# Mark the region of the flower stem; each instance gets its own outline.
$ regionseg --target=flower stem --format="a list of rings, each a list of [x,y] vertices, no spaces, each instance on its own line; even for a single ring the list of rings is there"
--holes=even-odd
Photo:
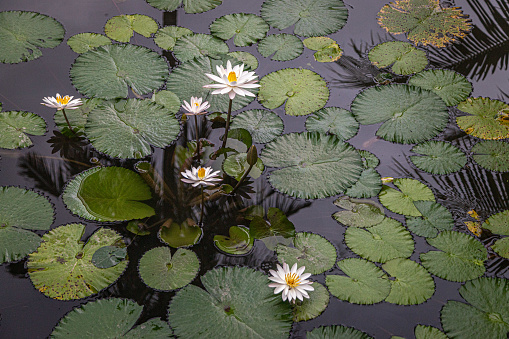
[[[234,194],[236,190],[240,187],[241,183],[243,182],[250,172],[254,165],[250,165],[248,169],[243,175],[234,188],[230,194]]]
[[[199,224],[202,225],[203,218],[204,212],[204,205],[205,201],[204,196],[204,190],[203,185],[199,185],[201,186],[201,199],[202,197],[201,206],[201,212]]]
[[[73,129],[71,125],[65,112],[65,109],[62,109],[62,112],[69,129],[70,129],[71,132],[76,136],[77,136],[76,132]]]
[[[231,115],[232,105],[233,99],[230,99],[229,103],[227,119],[226,124],[224,137],[223,142],[221,148],[225,148],[226,146],[227,141]]]
[[[200,142],[199,138],[198,121],[196,113],[194,116],[195,124],[196,142],[197,142],[195,154],[198,158],[199,163],[200,161]]]

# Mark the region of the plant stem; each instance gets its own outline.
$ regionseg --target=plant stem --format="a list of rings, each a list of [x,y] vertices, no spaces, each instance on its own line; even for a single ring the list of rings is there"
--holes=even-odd
[[[231,115],[232,105],[233,99],[230,99],[229,103],[227,119],[226,124],[224,137],[223,142],[221,148],[225,148],[226,146],[228,135],[229,128]]]
[[[202,199],[201,204],[201,212],[199,224],[202,225],[203,218],[204,212],[204,205],[205,201],[204,196],[204,191],[203,193],[204,189],[202,184],[201,186],[201,195]]]
[[[195,154],[196,155],[198,156],[198,160],[200,163],[200,142],[199,138],[198,121],[196,113],[194,116],[195,124],[196,142],[197,142]]]
[[[241,184],[245,179],[246,178],[253,167],[255,165],[250,165],[248,169],[243,175],[234,188],[230,194],[234,194],[237,189],[238,189]]]
[[[65,112],[65,109],[62,109],[62,112],[69,129],[70,129],[71,132],[76,136],[77,136],[76,132],[75,132],[71,126],[71,125]]]

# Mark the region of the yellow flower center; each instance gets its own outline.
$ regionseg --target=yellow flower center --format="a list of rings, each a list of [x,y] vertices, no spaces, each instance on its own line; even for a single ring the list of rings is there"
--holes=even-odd
[[[56,100],[59,104],[64,105],[68,104],[70,100],[70,98],[68,95],[62,98],[61,96],[57,96]]]
[[[201,180],[203,180],[205,176],[205,169],[203,168],[199,168],[198,171],[198,178]]]
[[[300,285],[300,277],[295,273],[287,273],[285,276],[285,278],[286,284],[292,288],[294,288]]]
[[[199,103],[194,103],[194,104],[197,108],[199,105]]]
[[[235,82],[237,81],[237,77],[235,71],[234,73],[233,71],[229,73],[228,76],[228,80],[231,84],[231,82]]]

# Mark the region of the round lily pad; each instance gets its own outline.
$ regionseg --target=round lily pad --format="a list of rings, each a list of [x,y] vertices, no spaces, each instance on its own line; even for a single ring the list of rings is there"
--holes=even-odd
[[[356,198],[368,198],[377,196],[382,188],[382,183],[380,174],[373,168],[369,168],[364,170],[356,183],[345,191],[345,195]]]
[[[152,18],[145,15],[135,14],[133,15],[121,15],[110,18],[106,23],[104,29],[106,35],[112,39],[121,42],[129,42],[134,33],[135,32],[144,36],[149,37],[158,31],[158,23]]]
[[[75,109],[69,110],[58,110],[55,112],[54,119],[55,123],[62,133],[63,134],[70,137],[74,137],[76,133],[77,134],[84,134],[85,125],[87,121],[89,113],[99,105],[103,103],[104,99],[93,98],[89,99],[82,99],[83,104]],[[71,132],[67,123],[68,120],[74,132]],[[67,118],[67,122],[63,113],[64,111]]]
[[[441,331],[438,328],[430,326],[418,325],[415,328],[414,332],[415,336],[416,339],[448,339],[448,337]]]
[[[107,37],[101,34],[93,33],[80,33],[70,37],[67,41],[67,43],[72,50],[77,53],[81,54],[98,47],[111,44],[111,40]]]
[[[393,212],[409,216],[421,216],[421,214],[415,206],[414,201],[424,200],[425,201],[436,201],[432,191],[424,184],[417,180],[406,178],[399,178],[394,180],[393,183],[400,191],[385,185],[383,187],[379,195],[379,200],[385,207]]]
[[[183,4],[184,9],[186,13],[200,13],[208,11],[213,9],[221,4],[223,0],[146,0],[148,4],[158,9],[169,12],[175,11],[179,7]]]
[[[356,304],[373,304],[383,301],[389,295],[391,288],[391,284],[384,272],[374,264],[365,260],[356,258],[351,258],[338,261],[338,266],[345,274],[344,276],[340,275],[326,275],[326,284],[331,294],[337,297],[338,299],[347,301]]]
[[[198,257],[193,251],[186,249],[178,249],[172,256],[170,248],[166,247],[156,247],[146,252],[140,260],[138,268],[140,276],[144,283],[148,286],[155,289],[165,291],[175,290],[183,287],[190,283],[197,275],[199,270],[200,264]]]
[[[367,125],[384,122],[375,134],[388,141],[407,144],[425,141],[439,134],[446,126],[449,120],[449,116],[447,107],[441,98],[433,92],[416,87],[400,84],[391,84],[393,85],[377,86],[366,89],[355,98],[351,106],[352,112],[359,123]]]
[[[234,45],[240,47],[249,46],[264,38],[269,29],[269,25],[260,17],[254,14],[238,13],[234,13],[223,16],[215,20],[210,26],[210,30],[212,35],[223,40],[228,40],[234,37]]]
[[[327,107],[319,110],[307,118],[306,123],[306,129],[310,132],[316,131],[326,134],[333,134],[342,140],[348,140],[357,134],[359,128],[359,124],[354,118],[352,113],[344,109],[337,107]]]
[[[509,284],[507,279],[489,278],[482,278],[466,282],[459,290],[460,294],[469,304],[451,300],[441,309],[441,320],[445,331],[448,337],[453,338],[464,338],[468,339],[487,338],[506,338],[509,331],[509,312],[507,306],[509,303]]]
[[[282,119],[276,114],[267,110],[255,109],[242,112],[235,116],[231,124],[231,128],[242,128],[247,130],[251,134],[253,143],[266,143],[271,141],[283,133],[284,127]]]
[[[357,181],[362,171],[362,164],[359,154],[353,147],[334,136],[327,136],[322,134],[305,132],[286,134],[266,145],[261,154],[261,159],[266,166],[282,168],[271,172],[269,181],[277,190],[295,197],[307,199],[323,198],[341,193]]]
[[[470,98],[458,104],[457,109],[470,115],[460,116],[455,119],[460,129],[469,134],[482,139],[495,140],[509,138],[509,126],[504,119],[506,112],[509,111],[509,106],[503,102],[498,100],[494,100],[487,98],[477,97],[479,98]]]
[[[505,237],[497,240],[495,242],[491,247],[497,254],[504,258],[505,258],[509,259],[509,237]]]
[[[163,86],[169,74],[168,65],[163,57],[148,48],[127,44],[113,44],[99,47],[82,54],[76,59],[70,70],[70,75],[74,86],[83,94],[87,96],[107,99],[122,98],[127,97],[129,88],[141,95],[149,93]]]
[[[444,231],[434,238],[427,239],[428,243],[440,251],[431,251],[420,254],[421,263],[431,273],[439,277],[447,280],[461,282],[477,278],[485,273],[484,261],[487,260],[487,251],[481,242],[466,234],[458,232],[448,231]]]
[[[170,219],[163,224],[159,231],[158,235],[160,239],[171,247],[175,248],[192,246],[199,242],[201,238],[203,233],[202,229],[198,226],[191,220],[186,220],[181,224],[175,223]]]
[[[474,161],[482,167],[492,171],[505,172],[509,171],[509,143],[501,141],[493,140],[487,140],[476,144],[472,149],[473,157]]]
[[[82,243],[81,239],[85,231],[85,225],[79,224],[68,224],[52,230],[42,237],[43,241],[37,251],[29,255],[27,266],[30,279],[36,288],[47,296],[56,299],[65,300],[80,299],[97,293],[111,284],[122,274],[127,265],[127,260],[121,261],[116,265],[109,268],[97,268],[92,262],[93,254],[100,248],[106,246],[125,246],[121,236],[111,229],[101,228],[91,235],[86,243]]]
[[[271,59],[277,61],[286,61],[294,59],[301,55],[303,51],[304,47],[302,41],[297,37],[290,34],[282,33],[280,34],[276,34],[270,35],[262,39],[258,44],[258,52],[263,56]]]
[[[296,262],[299,267],[304,266],[306,267],[305,273],[319,274],[329,270],[333,267],[337,257],[336,248],[328,240],[321,236],[313,233],[302,232],[296,234],[294,241],[294,247],[291,247],[279,244],[276,248],[278,259],[278,261],[287,263],[291,268]]]
[[[327,35],[335,32],[342,28],[346,23],[348,15],[348,11],[342,0],[318,0],[314,1],[306,0],[266,0],[263,4],[261,10],[262,17],[273,27],[283,30],[295,24],[294,33],[301,36],[318,36]]]
[[[0,264],[15,261],[22,259],[37,249],[41,242],[41,238],[36,234],[27,230],[21,229],[14,227],[4,227],[0,226]]]
[[[329,90],[323,78],[315,72],[305,69],[289,68],[270,73],[260,80],[260,90],[258,96],[259,102],[265,107],[269,109],[274,109],[286,103],[285,108],[286,114],[295,116],[302,115],[306,115],[322,108],[326,103],[329,97]]]
[[[0,112],[0,148],[13,149],[20,148],[24,148],[32,145],[32,141],[27,134],[34,135],[44,135],[46,132],[46,123],[44,119],[38,115],[30,112],[18,111],[10,111],[8,112]]]
[[[249,253],[253,249],[254,238],[250,236],[250,232],[248,228],[241,226],[232,226],[229,230],[229,236],[215,235],[213,240],[216,247],[220,250],[228,254],[239,255],[244,255]]]
[[[178,39],[184,36],[193,34],[193,31],[187,28],[176,26],[166,26],[159,29],[156,33],[154,37],[154,42],[161,48],[167,50],[172,51]]]
[[[360,228],[351,227],[346,230],[345,235],[345,243],[352,251],[362,257],[371,261],[383,263],[395,258],[408,258],[414,252],[414,243],[411,235],[401,223],[393,219],[387,217],[380,223],[370,227],[365,230]]]
[[[509,209],[492,215],[483,223],[482,228],[490,230],[493,233],[503,235],[509,235]]]
[[[88,116],[85,128],[85,133],[91,144],[99,151],[118,158],[142,158],[152,153],[151,145],[163,148],[170,145],[177,137],[180,132],[180,123],[170,110],[148,99],[129,99],[104,103],[92,110]]]
[[[326,37],[310,37],[303,41],[305,47],[315,51],[314,56],[315,61],[322,62],[332,62],[336,61],[340,58],[343,53],[337,42],[330,38]]]
[[[422,71],[428,63],[428,60],[426,56],[426,52],[417,48],[408,42],[396,41],[391,41],[379,44],[369,51],[368,57],[372,64],[380,68],[388,67],[392,65],[392,72],[401,75],[407,75]]]
[[[333,201],[335,205],[344,209],[343,211],[336,212],[333,216],[336,220],[346,226],[355,227],[369,227],[378,224],[384,220],[385,216],[382,206],[371,200],[364,200],[351,198],[347,196],[345,196]]]
[[[383,264],[382,267],[391,277],[391,291],[385,301],[396,304],[403,305],[413,305],[422,303],[432,297],[435,291],[435,287],[433,279],[429,273],[420,265],[412,260],[400,258],[396,258]]]
[[[417,209],[422,215],[422,217],[408,217],[406,220],[406,225],[411,232],[419,236],[428,237],[436,237],[439,231],[448,230],[452,230],[454,226],[454,220],[451,214],[447,208],[433,201],[415,201],[414,204]]]
[[[367,334],[363,332],[350,327],[348,327],[337,325],[332,325],[330,326],[322,326],[314,329],[306,334],[306,339],[335,339],[339,338],[346,339],[372,339],[372,337]]]
[[[411,151],[422,156],[410,156],[410,159],[415,166],[424,171],[440,175],[453,173],[464,167],[467,162],[466,154],[458,148],[447,142],[441,141],[428,141],[414,146]]]
[[[283,302],[280,295],[274,295],[273,289],[268,287],[269,280],[265,274],[246,267],[221,267],[207,272],[201,279],[204,289],[190,284],[176,293],[169,306],[168,320],[172,325],[175,335],[182,338],[204,338],[202,337],[232,339],[256,337],[263,338],[288,338],[292,323],[292,315],[289,303]],[[196,322],[197,313],[191,310],[199,310],[199,327]]]
[[[219,39],[208,34],[194,34],[190,35],[186,35],[181,37],[177,40],[173,49],[173,52],[176,58],[182,62],[186,62],[200,57],[209,57],[216,58],[221,55],[228,53],[229,49],[226,43]]]
[[[5,11],[0,13],[0,62],[5,63],[16,63],[33,60],[39,58],[42,54],[39,48],[53,48],[59,45],[63,40],[65,32],[64,28],[61,23],[50,17],[39,13],[23,11]]]
[[[64,190],[62,197],[64,202],[71,212],[89,220],[108,221],[119,221],[145,218],[156,214],[153,208],[141,202],[152,198],[151,192],[149,187],[138,174],[125,168],[115,167],[96,167],[89,170],[82,172],[67,184]]]
[[[467,99],[472,91],[472,85],[465,76],[450,70],[436,69],[422,71],[409,79],[409,85],[417,86],[435,93],[440,96],[447,106],[453,106]]]
[[[315,289],[308,292],[310,298],[304,298],[303,302],[299,304],[292,304],[293,312],[293,319],[295,322],[311,320],[317,317],[325,310],[329,303],[330,296],[328,290],[321,284],[317,282],[312,282],[311,286]]]

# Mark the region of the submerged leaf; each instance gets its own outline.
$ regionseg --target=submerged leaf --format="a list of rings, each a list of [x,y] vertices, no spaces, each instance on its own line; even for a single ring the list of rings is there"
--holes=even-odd
[[[126,259],[127,251],[126,247],[109,246],[105,246],[100,248],[93,254],[92,258],[92,262],[96,267],[101,268],[109,268],[114,266]]]
[[[251,222],[249,226],[249,232],[252,237],[263,241],[268,249],[273,251],[278,243],[289,245],[292,243],[295,236],[295,228],[293,223],[289,221],[285,214],[280,210],[276,208],[270,207],[267,213],[267,217],[268,221],[264,220],[263,215],[263,208],[260,215],[250,215]]]
[[[371,49],[368,55],[368,57],[372,64],[380,68],[388,67],[392,65],[392,72],[401,75],[407,75],[422,71],[428,63],[428,60],[424,51],[416,48],[408,42],[394,41],[389,41],[378,45]]]
[[[234,13],[223,16],[215,20],[210,26],[210,30],[212,35],[223,40],[228,40],[233,37],[235,46],[241,47],[250,45],[257,42],[265,37],[269,29],[269,25],[264,20],[258,16],[253,14],[239,13]]]
[[[263,56],[271,59],[277,61],[286,61],[294,59],[301,55],[303,51],[304,47],[302,41],[297,37],[290,34],[282,33],[280,34],[276,34],[270,35],[262,39],[258,44],[258,52]]]
[[[215,235],[213,240],[216,247],[220,250],[228,254],[239,255],[246,255],[252,250],[253,246],[254,238],[250,236],[250,230],[243,226],[232,226],[229,230],[229,236]]]
[[[8,112],[0,112],[0,148],[13,149],[20,148],[24,148],[32,145],[32,141],[27,134],[34,135],[44,135],[46,132],[46,123],[44,119],[38,115],[30,112],[18,111],[10,111]]]
[[[186,247],[194,245],[200,241],[203,232],[201,227],[197,226],[193,221],[189,219],[185,221],[180,225],[174,222],[169,218],[161,227],[158,234],[160,239],[167,244],[173,248]]]
[[[234,177],[237,181],[241,180],[244,174],[250,167],[247,161],[247,153],[236,153],[231,155],[230,155],[224,160],[223,165],[223,171],[228,175]],[[258,158],[255,165],[250,169],[249,176],[256,179],[261,175],[264,169],[263,162]]]
[[[443,141],[428,141],[414,146],[411,151],[422,156],[410,156],[410,159],[415,166],[424,171],[439,175],[448,174],[458,171],[466,165],[467,159],[463,151],[451,144]]]
[[[501,141],[493,140],[485,140],[487,141],[482,141],[476,144],[472,148],[472,152],[474,161],[482,167],[492,171],[505,172],[509,171],[509,143]]]

